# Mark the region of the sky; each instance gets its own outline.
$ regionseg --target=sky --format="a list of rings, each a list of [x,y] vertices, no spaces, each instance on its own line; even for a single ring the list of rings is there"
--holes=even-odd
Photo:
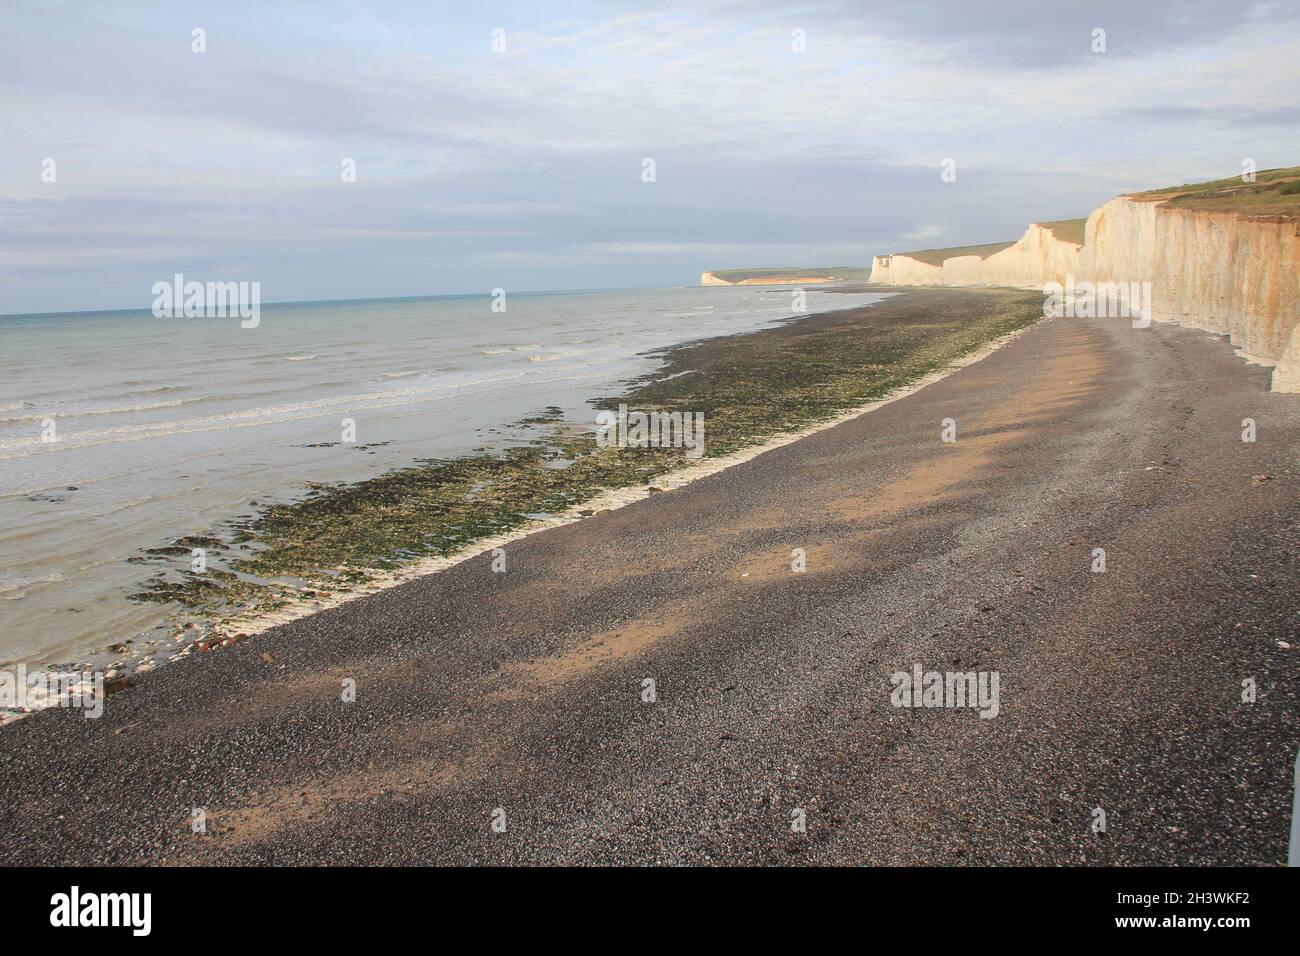
[[[0,313],[150,307],[153,284],[181,272],[187,279],[260,281],[262,302],[530,290],[690,285],[706,270],[785,265],[869,265],[872,254],[1015,239],[1029,222],[1082,216],[1117,193],[1239,174],[1246,158],[1262,168],[1300,164],[1300,1],[1202,0],[787,2],[700,0],[679,4],[588,2],[453,3],[314,0],[308,3],[6,2],[0,22]],[[355,182],[343,181],[344,161],[355,161]],[[956,181],[940,175],[951,158]]]

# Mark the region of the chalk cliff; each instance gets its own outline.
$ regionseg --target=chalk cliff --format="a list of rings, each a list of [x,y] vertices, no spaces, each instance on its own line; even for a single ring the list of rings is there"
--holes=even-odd
[[[1154,202],[1123,197],[1107,203],[1090,215],[1078,275],[1116,281],[1151,281],[1151,317],[1157,321],[1169,321],[1229,336],[1232,344],[1253,360],[1275,365],[1272,386],[1277,391],[1300,391],[1300,220],[1284,217],[1258,218],[1222,212],[1170,207]]]
[[[936,265],[920,261],[901,254],[886,256],[873,256],[872,270],[869,282],[899,285],[943,285],[943,265]]]
[[[1080,243],[1061,238],[1046,225],[1032,223],[1019,240],[987,255],[957,255],[942,258],[942,250],[930,251],[926,259],[940,258],[940,262],[923,261],[907,253],[874,257],[870,282],[909,285],[981,285],[1037,288],[1050,281],[1064,282],[1068,274],[1079,275]]]
[[[835,276],[805,276],[772,274],[774,275],[750,276],[732,281],[718,276],[713,272],[702,272],[700,286],[764,285],[818,284],[837,281]]]
[[[986,285],[1026,286],[1038,287],[1053,281],[1064,283],[1068,274],[1078,275],[1080,244],[1061,239],[1048,227],[1032,223],[1021,238],[1009,248],[989,257],[981,263],[980,282]]]
[[[1041,288],[1048,282],[1127,282],[1151,282],[1149,307],[1153,320],[1177,323],[1225,335],[1247,358],[1274,366],[1272,388],[1278,391],[1300,392],[1300,218],[1289,215],[1262,216],[1221,209],[1188,208],[1146,196],[1124,196],[1108,202],[1088,216],[1081,244],[1057,234],[1066,231],[1034,223],[1014,245],[987,256],[956,255],[937,265],[900,254],[875,257],[870,282],[900,285],[988,285]]]

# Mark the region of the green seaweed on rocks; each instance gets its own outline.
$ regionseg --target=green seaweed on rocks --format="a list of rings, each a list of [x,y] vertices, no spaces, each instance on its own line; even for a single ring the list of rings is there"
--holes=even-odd
[[[189,536],[148,552],[154,558],[203,546],[214,551],[213,562],[202,575],[179,567],[156,574],[134,598],[146,601],[175,602],[193,616],[219,620],[241,612],[272,610],[298,598],[361,588],[378,574],[422,558],[452,555],[478,540],[522,528],[537,514],[557,514],[610,490],[644,484],[691,463],[684,449],[599,447],[593,430],[574,435],[557,408],[521,422],[544,433],[500,452],[479,452],[448,460],[426,460],[355,483],[310,486],[298,500],[266,506],[217,535]],[[1007,290],[946,290],[923,294],[905,293],[874,306],[808,316],[758,331],[704,340],[663,350],[659,369],[629,384],[623,393],[592,401],[596,408],[705,414],[705,457],[719,457],[860,407],[941,368],[1001,336],[1032,324],[1041,314],[1041,295]]]

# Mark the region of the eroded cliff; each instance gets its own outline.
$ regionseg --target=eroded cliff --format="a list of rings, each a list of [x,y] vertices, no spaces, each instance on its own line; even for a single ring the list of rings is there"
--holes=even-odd
[[[1275,175],[1266,187],[1211,184],[1122,197],[1109,201],[1089,216],[1079,237],[1072,222],[1031,225],[1017,242],[988,256],[973,256],[958,248],[936,262],[936,251],[875,257],[870,282],[900,285],[989,285],[1041,288],[1049,282],[1150,283],[1148,307],[1152,320],[1174,322],[1226,336],[1249,359],[1274,366],[1272,385],[1278,391],[1300,392],[1300,216],[1290,213],[1283,186],[1300,178],[1300,168],[1293,179]]]
[[[1173,207],[1125,196],[1107,203],[1090,215],[1078,274],[1116,281],[1151,281],[1150,307],[1153,320],[1175,322],[1230,337],[1231,343],[1250,359],[1274,365],[1273,389],[1300,392],[1300,220],[1284,217],[1256,218],[1226,212]]]

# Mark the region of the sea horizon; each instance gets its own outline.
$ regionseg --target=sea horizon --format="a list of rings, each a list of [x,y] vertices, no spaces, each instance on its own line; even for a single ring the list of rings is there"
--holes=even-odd
[[[445,457],[527,441],[531,434],[519,421],[553,415],[592,428],[590,401],[657,366],[653,352],[688,341],[760,328],[792,315],[792,293],[779,287],[675,288],[624,290],[542,290],[505,296],[469,294],[291,302],[264,305],[259,328],[245,329],[229,319],[155,317],[147,308],[6,316],[0,407],[0,592],[10,623],[0,642],[0,662],[114,658],[127,645],[170,652],[176,606],[135,601],[169,553],[190,551],[174,542],[209,537],[215,529],[328,482],[355,482],[432,457]],[[813,292],[807,292],[809,312],[878,301],[880,294]]]
[[[277,308],[299,306],[316,306],[453,299],[492,299],[492,289],[485,292],[438,293],[402,296],[367,296],[315,299],[293,299],[266,301],[261,302],[261,308]],[[641,285],[623,286],[509,290],[510,297],[618,292],[632,292],[653,290],[694,288],[690,283],[663,285]],[[90,309],[53,310],[34,312],[0,312],[0,319],[101,315],[109,315],[123,313],[152,312],[149,306]]]

